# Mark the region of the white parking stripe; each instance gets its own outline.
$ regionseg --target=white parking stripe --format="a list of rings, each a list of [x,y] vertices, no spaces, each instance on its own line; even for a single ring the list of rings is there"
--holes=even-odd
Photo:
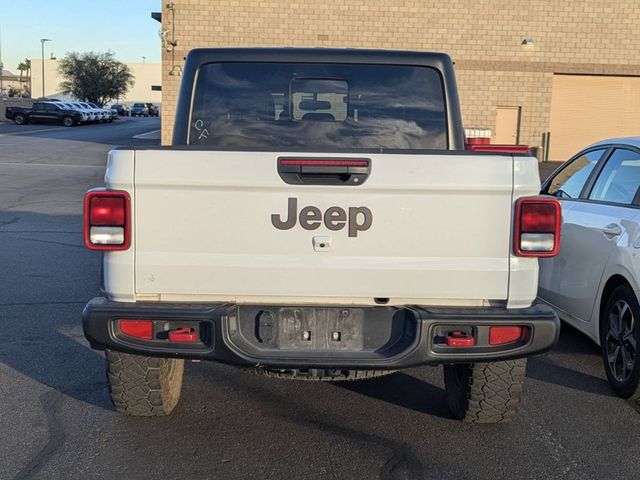
[[[58,127],[54,128],[46,129],[35,130],[23,131],[25,132],[10,133],[0,134],[0,137],[7,136],[24,135],[34,133],[48,132],[52,131],[63,130],[70,128],[68,127]]]
[[[160,139],[160,134],[161,130],[160,129],[152,131],[135,135],[131,138],[140,139]]]
[[[0,162],[0,168],[3,166],[25,166],[48,167],[62,167],[85,168],[93,168],[104,169],[107,165],[88,165],[66,164],[56,164],[34,163],[28,163],[4,162]]]

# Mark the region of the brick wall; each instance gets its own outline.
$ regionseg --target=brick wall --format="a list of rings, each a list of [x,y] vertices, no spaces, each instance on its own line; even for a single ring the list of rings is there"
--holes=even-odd
[[[552,73],[568,73],[640,75],[640,35],[636,35],[640,17],[637,0],[593,0],[556,2],[539,0],[460,0],[449,2],[430,0],[237,0],[175,0],[175,20],[163,1],[163,27],[171,39],[173,26],[178,45],[175,51],[176,62],[180,65],[188,50],[195,47],[246,46],[310,46],[434,50],[448,52],[456,62],[463,116],[466,126],[494,129],[496,106],[522,106],[521,142],[539,146],[541,134],[549,129]],[[163,111],[162,115],[163,143],[170,142],[180,77],[168,75],[172,65],[171,54],[165,50],[163,54]],[[525,36],[534,39],[534,46],[520,45]]]

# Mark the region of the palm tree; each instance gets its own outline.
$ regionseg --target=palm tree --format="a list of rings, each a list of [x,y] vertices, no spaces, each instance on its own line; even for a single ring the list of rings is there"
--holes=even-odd
[[[18,63],[20,64],[16,67],[20,73],[20,75],[19,88],[21,97],[23,95],[25,90],[25,86],[23,83],[23,74],[24,72],[28,72],[30,69],[30,61],[26,58],[25,61]]]
[[[20,62],[18,66],[17,65],[17,69],[20,73],[20,85],[22,85],[22,80],[23,72],[28,70],[24,62]]]
[[[28,83],[28,89],[26,88],[24,89],[25,95],[26,95],[30,96],[31,86],[31,63],[30,59],[26,58],[25,58],[24,62],[21,62],[24,64],[27,74],[28,80],[27,85]]]

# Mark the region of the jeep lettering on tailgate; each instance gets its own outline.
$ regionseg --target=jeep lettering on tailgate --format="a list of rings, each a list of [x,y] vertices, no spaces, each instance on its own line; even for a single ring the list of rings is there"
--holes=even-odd
[[[369,208],[361,206],[348,208],[348,215],[344,208],[335,206],[328,208],[323,214],[320,209],[314,206],[307,206],[301,209],[299,216],[299,221],[302,228],[306,230],[316,230],[323,223],[328,230],[337,231],[343,229],[348,223],[348,237],[357,237],[358,232],[367,230],[371,227],[373,220],[373,215]],[[298,198],[289,198],[287,216],[284,220],[280,214],[271,214],[271,221],[274,227],[281,230],[288,230],[294,227],[298,218],[297,211]]]

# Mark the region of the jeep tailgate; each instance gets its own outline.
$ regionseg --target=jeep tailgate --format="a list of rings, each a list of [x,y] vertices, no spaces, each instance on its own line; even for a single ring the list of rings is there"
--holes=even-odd
[[[289,185],[279,176],[278,157],[297,157],[290,153],[153,149],[135,151],[135,185],[132,198],[134,218],[135,293],[140,298],[154,297],[161,300],[230,301],[245,303],[374,303],[374,299],[389,299],[389,304],[423,303],[464,304],[469,301],[506,300],[508,295],[513,185],[513,158],[509,156],[482,156],[447,154],[363,154],[333,155],[342,158],[367,158],[370,162],[370,175],[360,184],[320,185]],[[315,230],[302,228],[299,216],[303,207],[316,207],[322,216],[333,206],[333,231],[312,214],[304,221]],[[271,219],[290,222],[288,208],[296,206],[295,224],[289,229],[277,229]],[[328,155],[304,153],[298,157],[311,158]],[[366,208],[371,212],[370,226],[366,225]],[[114,158],[132,151],[112,152]],[[358,215],[348,219],[350,212]]]

